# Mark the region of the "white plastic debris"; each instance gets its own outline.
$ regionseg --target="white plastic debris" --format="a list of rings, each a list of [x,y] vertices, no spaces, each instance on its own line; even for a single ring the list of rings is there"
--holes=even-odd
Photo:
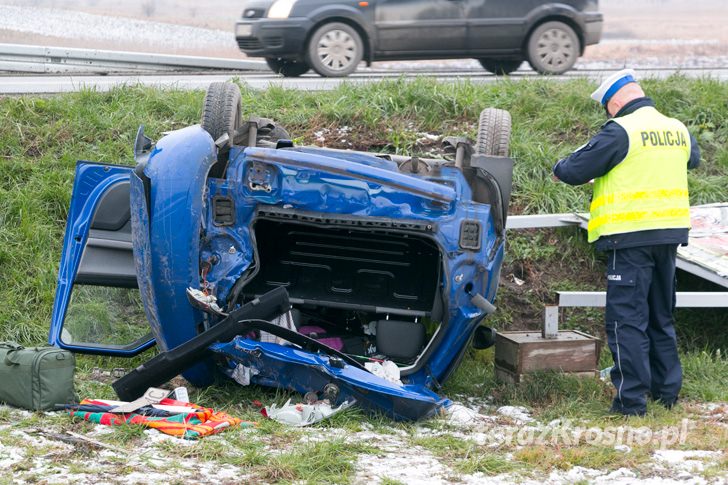
[[[175,400],[181,402],[189,403],[189,396],[187,388],[184,386],[179,386],[174,389],[173,394]]]
[[[251,381],[251,377],[258,374],[259,372],[257,369],[238,364],[236,368],[232,371],[231,375],[232,379],[242,386],[246,386],[250,385]]]
[[[599,376],[602,381],[609,381],[610,379],[610,374],[613,367],[614,366],[611,366],[601,370],[600,369]]]
[[[395,384],[402,385],[399,367],[394,362],[387,360],[380,362],[368,362],[364,364],[365,367],[368,371],[377,376]]]
[[[269,407],[264,407],[264,415],[273,420],[292,426],[301,427],[316,423],[350,407],[355,401],[346,401],[336,408],[332,408],[329,402],[325,400],[310,404],[291,404],[290,399],[285,404],[279,408],[274,404]]]
[[[432,142],[436,142],[440,140],[441,136],[438,135],[425,132],[418,132],[417,135],[419,138],[416,140],[419,142],[423,142],[427,141]]]
[[[445,412],[449,423],[455,425],[467,425],[483,419],[485,417],[476,411],[458,403],[454,403],[446,408]]]
[[[211,294],[207,294],[202,291],[189,287],[191,288],[187,288],[187,294],[196,301],[199,307],[211,310],[213,312],[220,315],[224,314],[223,310],[217,303],[217,298]]]
[[[362,325],[362,330],[365,335],[374,336],[376,335],[376,326],[377,322],[376,321],[372,321],[365,325]]]

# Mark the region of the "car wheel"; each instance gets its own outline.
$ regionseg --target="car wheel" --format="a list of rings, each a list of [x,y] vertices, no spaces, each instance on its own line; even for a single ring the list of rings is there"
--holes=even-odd
[[[274,123],[274,124],[267,126],[263,128],[259,128],[258,135],[256,140],[256,144],[262,141],[274,144],[279,140],[283,139],[287,140],[291,139],[290,135],[286,129]]]
[[[314,32],[309,42],[307,52],[308,63],[319,75],[327,77],[339,77],[346,76],[355,71],[363,57],[363,43],[361,37],[354,28],[344,23],[334,22],[323,25]]]
[[[265,58],[265,61],[272,71],[285,77],[298,77],[304,74],[310,70],[310,66],[306,62],[287,59],[275,58]]]
[[[480,58],[478,60],[483,68],[492,73],[498,75],[507,75],[517,70],[523,61],[521,60],[495,59],[489,58]]]
[[[201,125],[211,136],[215,141],[226,133],[232,138],[236,130],[240,127],[242,107],[241,106],[241,95],[239,87],[235,84],[230,82],[213,82],[208,88],[204,100]]]
[[[563,22],[555,21],[550,21],[544,23],[536,28],[529,37],[527,50],[528,60],[533,69],[542,74],[549,74],[556,75],[564,73],[573,67],[580,53],[580,41],[572,28]]]
[[[511,129],[511,114],[506,110],[491,108],[486,108],[480,113],[476,144],[474,150],[476,154],[492,156],[498,156],[507,157],[509,154],[509,148]]]

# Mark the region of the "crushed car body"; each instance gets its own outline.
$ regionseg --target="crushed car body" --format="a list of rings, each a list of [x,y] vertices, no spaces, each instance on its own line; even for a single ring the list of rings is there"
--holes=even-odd
[[[226,375],[243,385],[257,384],[325,396],[334,406],[349,403],[399,419],[418,419],[432,415],[448,401],[436,392],[457,367],[471,342],[480,349],[492,344],[492,333],[482,322],[492,312],[504,253],[505,227],[513,162],[501,153],[505,148],[488,144],[486,138],[510,130],[510,118],[500,110],[484,110],[475,153],[464,139],[450,139],[455,161],[427,160],[292,145],[286,132],[262,119],[240,122],[237,86],[218,82],[208,90],[202,124],[171,132],[153,144],[140,130],[135,144],[136,168],[78,162],[62,255],[49,342],[75,352],[122,356],[134,356],[156,344],[170,372],[180,373],[195,386],[212,385],[217,375]],[[125,399],[134,399],[149,375],[162,376],[151,360],[137,371],[135,387],[114,386]],[[366,362],[393,362],[399,370],[400,382],[366,370]],[[112,298],[103,316],[82,314],[95,298]],[[268,313],[254,313],[256,304],[281,286]],[[231,122],[213,117],[226,103],[239,113]],[[115,306],[121,307],[127,318],[118,318]],[[184,350],[190,359],[174,359]],[[143,323],[129,323],[143,313]]]

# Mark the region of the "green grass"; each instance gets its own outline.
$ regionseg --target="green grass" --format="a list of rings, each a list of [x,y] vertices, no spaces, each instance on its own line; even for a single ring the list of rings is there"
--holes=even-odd
[[[582,378],[550,371],[534,373],[519,385],[515,386],[497,381],[494,375],[494,353],[492,348],[484,351],[471,351],[451,380],[445,384],[444,394],[484,397],[493,396],[495,405],[516,404],[534,409],[539,417],[546,421],[558,418],[584,419],[591,418],[609,418],[607,412],[613,393],[612,385],[597,379]],[[681,353],[684,381],[680,397],[689,401],[728,402],[728,381],[724,378],[728,373],[728,360],[724,353],[691,350]],[[660,405],[652,405],[648,408],[659,416],[669,416]],[[602,355],[603,361],[610,366],[608,351],[604,350]]]
[[[376,449],[362,444],[349,444],[341,439],[335,439],[330,441],[314,443],[305,443],[287,453],[270,458],[259,472],[264,481],[301,481],[307,483],[348,483],[354,471],[355,460],[360,453],[376,453]]]
[[[682,361],[684,380],[682,395],[693,399],[707,401],[728,401],[728,357],[725,353],[718,350],[713,352],[709,351],[696,351],[690,352],[683,356]],[[719,375],[724,377],[716,379]]]
[[[543,446],[536,446],[522,448],[514,453],[514,460],[530,466],[533,471],[549,472],[554,469],[567,470],[575,466],[596,469],[605,469],[614,470],[624,467],[632,469],[648,461],[650,454],[643,450],[634,450],[630,453],[624,453],[616,450],[611,447],[591,446],[572,447],[561,449]]]

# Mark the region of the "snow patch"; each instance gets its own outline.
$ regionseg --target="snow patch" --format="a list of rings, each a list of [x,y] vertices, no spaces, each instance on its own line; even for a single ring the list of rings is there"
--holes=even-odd
[[[0,444],[0,470],[6,470],[11,466],[23,460],[26,454],[20,448],[4,446],[1,442]]]
[[[421,447],[411,447],[404,443],[400,443],[393,447],[391,442],[389,449],[383,449],[378,455],[364,455],[359,457],[356,465],[358,470],[355,481],[363,483],[377,483],[386,478],[407,483],[415,483],[425,485],[443,485],[451,482],[445,478],[452,472],[429,452]]]
[[[522,423],[533,422],[534,420],[530,415],[530,413],[528,409],[522,406],[503,406],[499,408],[495,411],[499,414],[510,418],[517,423]]]
[[[706,465],[705,461],[718,458],[722,453],[718,451],[692,450],[685,451],[681,450],[657,450],[653,453],[653,457],[660,462],[667,465],[673,470],[691,473],[704,471]]]

